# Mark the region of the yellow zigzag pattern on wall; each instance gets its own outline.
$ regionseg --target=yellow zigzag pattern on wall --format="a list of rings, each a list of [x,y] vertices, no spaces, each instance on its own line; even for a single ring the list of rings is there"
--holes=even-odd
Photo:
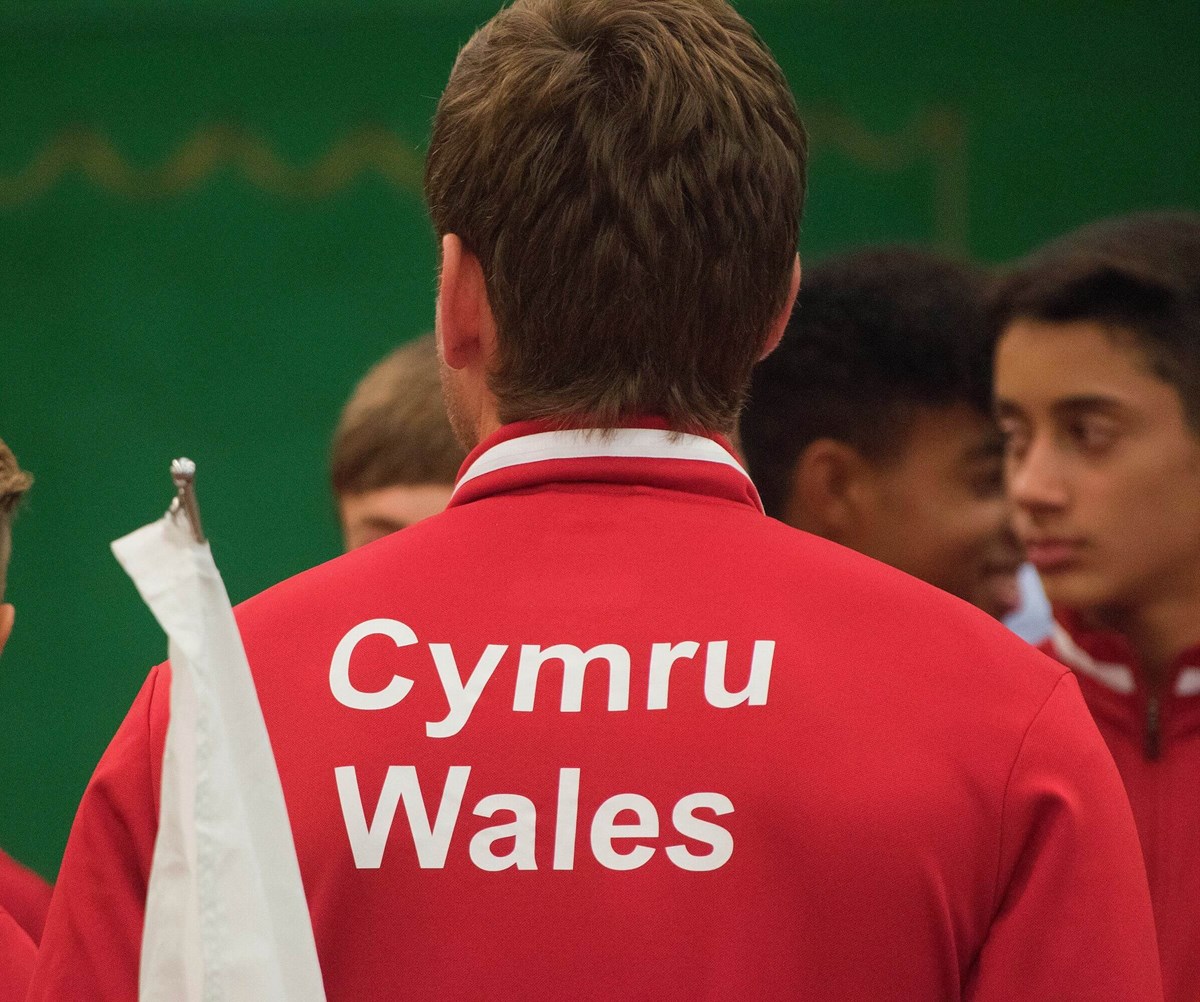
[[[202,126],[159,166],[143,169],[131,165],[105,136],[90,128],[70,128],[52,139],[21,173],[0,176],[0,208],[12,208],[46,195],[67,173],[79,172],[104,192],[130,200],[147,201],[174,197],[196,189],[218,171],[229,168],[238,170],[253,186],[279,197],[298,199],[320,199],[351,185],[362,173],[373,171],[400,189],[420,193],[423,167],[421,156],[391,132],[381,128],[360,128],[338,140],[328,151],[307,166],[296,167],[283,160],[262,138],[247,130],[227,125]]]
[[[254,187],[282,198],[310,200],[328,197],[351,185],[364,173],[373,172],[398,189],[420,196],[423,166],[421,156],[394,133],[382,128],[360,128],[346,135],[310,164],[297,167],[283,160],[267,142],[253,132],[229,124],[200,127],[160,165],[147,168],[132,166],[107,138],[92,128],[72,127],[52,138],[24,169],[13,175],[0,174],[0,211],[27,204],[49,193],[67,174],[77,172],[108,194],[134,201],[162,200],[194,191],[220,170],[235,169]],[[881,135],[835,109],[807,108],[804,117],[817,150],[834,149],[870,170],[890,173],[924,161],[932,163],[935,176],[934,206],[935,230],[941,244],[965,247],[967,232],[967,180],[965,128],[960,115],[946,108],[924,111],[897,133]]]

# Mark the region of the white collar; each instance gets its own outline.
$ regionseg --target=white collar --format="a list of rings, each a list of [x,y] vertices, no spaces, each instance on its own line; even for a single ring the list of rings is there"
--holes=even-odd
[[[1089,676],[1113,690],[1124,695],[1132,695],[1136,690],[1136,683],[1132,672],[1127,665],[1098,661],[1080,647],[1063,627],[1056,622],[1052,634],[1052,642],[1063,660],[1075,670]]]
[[[720,464],[738,471],[749,481],[749,475],[733,456],[714,440],[700,436],[657,429],[619,428],[548,431],[502,441],[481,454],[464,472],[455,487],[456,492],[465,484],[480,476],[510,467],[550,460],[582,458],[635,458],[696,461]]]
[[[1072,668],[1091,677],[1117,692],[1127,695],[1132,694],[1137,689],[1133,674],[1129,667],[1123,664],[1098,661],[1081,648],[1060,624],[1055,622],[1051,640],[1063,660]],[[1200,667],[1183,667],[1175,680],[1174,695],[1178,697],[1188,697],[1200,695]]]
[[[1200,668],[1192,667],[1184,667],[1177,676],[1175,690],[1176,696],[1185,697],[1200,695]]]

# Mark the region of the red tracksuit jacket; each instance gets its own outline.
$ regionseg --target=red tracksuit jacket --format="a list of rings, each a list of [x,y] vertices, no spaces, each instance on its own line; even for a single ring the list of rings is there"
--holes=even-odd
[[[4,907],[0,904],[0,1002],[22,1002],[26,996],[26,990],[33,972],[37,948],[29,934]]]
[[[22,1002],[33,970],[37,942],[41,936],[52,891],[44,879],[0,850],[0,1002]]]
[[[1186,651],[1175,660],[1157,697],[1150,696],[1134,650],[1117,634],[1086,629],[1071,613],[1056,609],[1057,627],[1043,647],[1075,670],[1081,690],[1123,778],[1140,835],[1157,923],[1165,996],[1169,1002],[1196,1002],[1200,997],[1200,646]]]
[[[1133,820],[1117,772],[1069,673],[969,606],[869,559],[764,517],[753,487],[722,442],[639,427],[602,436],[514,424],[471,453],[447,512],[283,583],[239,607],[239,619],[282,779],[330,1002],[382,999],[586,999],[1025,1000],[1155,1000],[1161,997],[1150,902]],[[152,674],[89,784],[71,834],[30,995],[33,1000],[133,1000],[143,903],[155,829],[160,758],[167,718],[167,672]]]
[[[0,905],[24,930],[35,944],[40,940],[52,892],[49,884],[40,876],[0,850]]]

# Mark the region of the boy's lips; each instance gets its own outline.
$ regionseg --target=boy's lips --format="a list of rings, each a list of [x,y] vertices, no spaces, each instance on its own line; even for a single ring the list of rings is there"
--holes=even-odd
[[[1084,543],[1078,539],[1050,537],[1025,539],[1026,554],[1029,561],[1041,572],[1053,572],[1066,569],[1077,562]]]

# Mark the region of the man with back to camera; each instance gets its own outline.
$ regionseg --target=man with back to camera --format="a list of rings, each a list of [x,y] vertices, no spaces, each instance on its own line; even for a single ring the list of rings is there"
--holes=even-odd
[[[1050,244],[1015,267],[996,297],[1001,329],[996,356],[997,408],[1007,439],[1007,464],[1018,529],[1053,601],[1058,626],[1045,648],[1076,672],[1081,689],[1122,774],[1140,833],[1155,911],[1166,998],[1174,1002],[1200,998],[1200,742],[1200,215],[1145,214],[1095,224]]]
[[[239,608],[240,623],[282,778],[329,999],[420,998],[1027,1000],[1159,998],[1152,918],[1135,832],[1117,773],[1069,674],[976,610],[857,554],[769,520],[727,443],[754,363],[781,337],[800,278],[795,246],[804,190],[805,137],[783,75],[746,22],[716,0],[525,0],[496,15],[462,50],[437,110],[426,170],[426,194],[442,248],[436,324],[452,423],[473,448],[447,511],[271,589]],[[133,995],[169,669],[156,668],[91,781],[72,831],[31,998],[114,999]]]
[[[430,333],[398,348],[372,367],[358,384],[343,410],[334,436],[330,476],[346,550],[351,550],[443,510],[453,493],[454,482],[466,454],[450,427],[441,393],[435,337]]]
[[[804,285],[780,347],[756,367],[740,428],[748,469],[761,494],[766,514],[860,551],[953,594],[1000,618],[1019,604],[1016,577],[1021,560],[1004,491],[1001,441],[992,411],[990,328],[982,276],[971,267],[913,247],[878,247],[835,257],[806,270]]]
[[[37,941],[40,937],[50,896],[50,889],[44,880],[0,850],[0,1002],[17,1002],[23,998],[33,969]],[[11,523],[14,512],[32,482],[30,476],[21,469],[11,449],[0,439],[0,652],[2,652],[14,626],[15,610],[11,603],[4,602],[7,572],[11,554]]]

